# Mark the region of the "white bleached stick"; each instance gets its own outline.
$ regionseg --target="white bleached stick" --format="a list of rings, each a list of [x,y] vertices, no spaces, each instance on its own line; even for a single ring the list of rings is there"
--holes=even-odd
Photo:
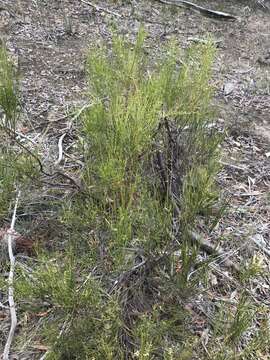
[[[7,237],[8,249],[10,264],[10,268],[8,281],[9,281],[8,298],[11,320],[11,322],[9,334],[6,342],[3,354],[3,360],[9,360],[9,354],[11,345],[14,335],[17,323],[17,318],[15,305],[14,298],[14,289],[13,284],[15,264],[15,258],[13,252],[14,230],[15,225],[17,208],[20,195],[20,191],[18,191],[16,199],[11,223],[10,228],[7,232],[6,237]]]

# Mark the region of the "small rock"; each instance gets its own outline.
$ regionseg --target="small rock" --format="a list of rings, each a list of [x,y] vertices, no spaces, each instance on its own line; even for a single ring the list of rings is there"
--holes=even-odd
[[[229,82],[225,84],[223,89],[225,96],[227,96],[231,94],[234,90],[236,86],[236,83],[234,82]]]

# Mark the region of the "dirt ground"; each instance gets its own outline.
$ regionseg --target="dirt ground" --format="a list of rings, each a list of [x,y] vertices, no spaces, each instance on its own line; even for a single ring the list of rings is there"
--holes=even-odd
[[[95,9],[84,1],[64,0],[0,0],[0,37],[4,40],[20,74],[22,113],[21,131],[39,146],[43,161],[49,163],[57,160],[57,143],[59,138],[70,125],[69,112],[76,108],[81,108],[87,104],[86,77],[84,66],[85,57],[89,47],[102,40],[111,41],[111,28],[116,25],[119,31],[133,39],[142,23],[148,34],[147,44],[149,52],[157,53],[160,45],[175,37],[180,46],[184,48],[197,41],[204,41],[210,33],[217,45],[217,57],[214,66],[215,103],[217,108],[216,122],[222,127],[227,127],[227,135],[225,141],[222,161],[224,166],[218,180],[230,202],[230,207],[225,217],[216,227],[211,240],[223,239],[223,247],[229,251],[235,250],[235,259],[240,262],[256,254],[261,258],[265,268],[270,271],[269,255],[270,251],[270,3],[268,10],[255,1],[207,1],[199,0],[195,2],[208,8],[227,12],[238,16],[235,22],[220,21],[205,17],[193,11],[166,5],[154,0],[110,1],[100,1],[95,3],[120,15],[109,14],[101,9]],[[270,283],[268,278],[262,283],[258,283],[255,291],[265,304],[270,304]],[[64,146],[69,146],[67,137],[64,141]]]

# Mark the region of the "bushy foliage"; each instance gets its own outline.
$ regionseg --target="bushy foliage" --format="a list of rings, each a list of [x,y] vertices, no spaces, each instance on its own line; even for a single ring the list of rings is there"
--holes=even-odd
[[[26,153],[11,145],[12,141],[12,136],[16,128],[19,115],[19,98],[17,77],[16,72],[12,63],[9,59],[5,47],[1,45],[0,50],[0,222],[2,217],[8,213],[11,199],[13,199],[14,191],[19,185],[25,183],[29,175],[34,176],[33,163],[31,157]]]
[[[208,270],[208,262],[198,261],[198,248],[190,240],[190,231],[194,229],[199,215],[210,218],[211,208],[218,202],[218,190],[215,183],[215,177],[219,169],[218,164],[220,137],[212,124],[213,110],[211,104],[212,88],[210,84],[211,70],[215,49],[210,41],[203,45],[197,45],[182,53],[173,42],[163,49],[164,56],[154,60],[144,52],[145,32],[141,29],[134,45],[130,44],[122,37],[114,36],[111,48],[99,47],[91,49],[87,61],[89,84],[89,96],[92,103],[83,114],[78,132],[84,155],[85,165],[82,175],[83,191],[64,202],[61,220],[66,226],[64,251],[47,254],[41,253],[30,268],[22,267],[17,272],[15,295],[21,311],[32,316],[40,316],[43,331],[37,334],[49,346],[46,359],[191,359],[195,352],[205,359],[205,350],[201,351],[201,340],[192,330],[193,312],[185,305],[190,296],[198,292]],[[265,323],[238,356],[236,351],[245,332],[253,325],[254,308],[244,295],[232,313],[229,308],[221,309],[213,323],[211,337],[207,346],[206,356],[215,359],[244,359],[266,349],[267,341],[261,342],[260,333],[266,338],[268,327]]]

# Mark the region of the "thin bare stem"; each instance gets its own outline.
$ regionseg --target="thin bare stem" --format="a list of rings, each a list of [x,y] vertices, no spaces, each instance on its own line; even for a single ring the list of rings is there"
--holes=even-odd
[[[9,354],[11,345],[14,335],[16,328],[17,322],[17,318],[15,305],[14,298],[14,288],[13,283],[14,279],[15,259],[13,252],[14,230],[15,225],[17,208],[20,195],[20,191],[18,191],[14,207],[12,219],[11,223],[10,228],[7,232],[8,251],[9,255],[10,264],[9,279],[9,284],[8,297],[9,305],[11,320],[11,324],[9,334],[5,346],[3,356],[3,360],[9,360]]]

